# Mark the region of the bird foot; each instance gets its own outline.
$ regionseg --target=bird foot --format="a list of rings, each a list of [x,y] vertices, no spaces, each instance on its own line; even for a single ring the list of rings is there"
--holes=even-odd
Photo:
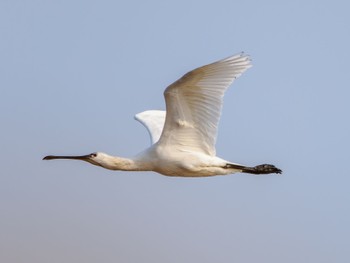
[[[258,165],[254,167],[253,166],[253,170],[255,174],[269,174],[271,173],[282,174],[282,170],[278,168],[273,165],[269,164],[260,164],[262,165]]]

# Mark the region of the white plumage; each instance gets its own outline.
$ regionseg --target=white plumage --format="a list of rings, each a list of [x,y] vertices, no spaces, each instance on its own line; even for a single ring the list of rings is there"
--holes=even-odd
[[[151,145],[157,142],[159,139],[161,135],[164,125],[165,121],[166,113],[165,111],[157,110],[149,110],[136,114],[134,118],[147,128],[148,131],[150,136],[151,141]]]
[[[108,169],[117,170],[140,171],[154,171],[165,175],[174,176],[197,177],[229,174],[239,172],[256,174],[281,173],[281,170],[272,165],[266,164],[251,167],[229,162],[216,156],[215,146],[219,121],[225,92],[232,82],[251,66],[249,57],[242,53],[198,68],[189,72],[168,87],[164,93],[166,105],[166,111],[151,110],[136,114],[135,119],[142,123],[148,130],[151,138],[151,146],[143,152],[131,159],[111,156],[104,153],[96,153],[80,156],[46,156],[44,160],[59,159],[72,159],[83,160]]]

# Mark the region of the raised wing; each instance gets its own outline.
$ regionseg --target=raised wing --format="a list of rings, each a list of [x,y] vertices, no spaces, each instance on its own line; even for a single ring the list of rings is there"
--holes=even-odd
[[[165,111],[157,110],[149,110],[137,114],[133,117],[146,127],[150,135],[151,143],[151,145],[157,142],[159,139],[161,135],[164,125],[166,113]]]
[[[165,90],[164,94],[166,102],[166,109],[167,113],[164,128],[159,142],[162,146],[183,151],[201,152],[215,157],[215,146],[217,134],[218,124],[220,118],[224,93],[233,81],[251,66],[249,56],[242,53],[213,63],[208,65],[203,66],[189,72],[172,84]]]

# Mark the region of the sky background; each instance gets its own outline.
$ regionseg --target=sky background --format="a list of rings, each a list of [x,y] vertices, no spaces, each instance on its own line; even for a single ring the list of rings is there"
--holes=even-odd
[[[168,1],[38,1],[0,0],[0,7],[0,217],[0,261],[8,263],[139,262],[199,262],[203,263],[250,262],[286,263],[305,262],[350,262],[350,215],[349,116],[350,6],[348,1],[233,1],[229,0],[203,1],[186,0]],[[242,51],[251,55],[253,66],[236,81],[226,94],[217,143],[217,155],[234,162],[250,165],[272,163],[284,170],[283,176],[254,176],[239,174],[206,178],[172,178],[149,172],[113,172],[81,162],[65,161],[43,162],[42,157],[49,154],[86,154],[96,151],[122,156],[132,156],[149,146],[149,137],[145,129],[133,119],[134,114],[147,109],[164,109],[163,89],[188,71],[202,65],[213,62]]]

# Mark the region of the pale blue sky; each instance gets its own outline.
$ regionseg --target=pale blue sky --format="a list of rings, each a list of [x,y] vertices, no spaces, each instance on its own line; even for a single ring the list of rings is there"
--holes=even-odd
[[[205,1],[186,0],[168,1],[19,1],[1,0],[0,5],[0,119],[1,123],[0,230],[0,261],[9,263],[132,262],[219,262],[266,262],[270,263],[321,262],[350,262],[350,220],[349,116],[350,6],[348,1]],[[217,146],[218,155],[228,160],[249,165],[272,163],[284,170],[283,176],[268,176],[258,177],[239,174],[228,176],[194,179],[164,177],[154,173],[112,172],[85,163],[64,161],[45,162],[40,159],[47,154],[85,154],[96,151],[130,157],[148,146],[149,139],[145,129],[132,118],[134,114],[147,109],[164,109],[163,93],[166,86],[191,69],[242,51],[251,55],[254,64],[226,93]]]

